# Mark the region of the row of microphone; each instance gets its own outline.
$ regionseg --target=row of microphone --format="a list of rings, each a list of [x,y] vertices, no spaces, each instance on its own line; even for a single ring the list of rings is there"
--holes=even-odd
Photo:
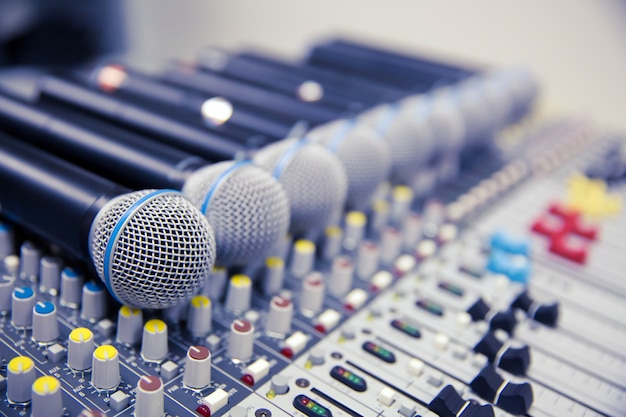
[[[494,133],[527,113],[538,91],[531,74],[521,69],[481,73],[415,57],[407,57],[340,40],[314,47],[306,63],[295,64],[252,53],[229,54],[211,48],[202,52],[195,65],[176,63],[157,76],[149,76],[110,62],[87,71],[42,75],[37,82],[37,98],[28,101],[0,92],[0,209],[3,216],[54,243],[72,256],[89,261],[118,303],[141,308],[167,308],[187,299],[202,287],[214,266],[246,266],[259,261],[288,234],[315,239],[327,225],[337,223],[344,209],[367,210],[377,186],[386,181],[417,187],[424,172],[442,165],[457,167],[463,150],[487,145]]]

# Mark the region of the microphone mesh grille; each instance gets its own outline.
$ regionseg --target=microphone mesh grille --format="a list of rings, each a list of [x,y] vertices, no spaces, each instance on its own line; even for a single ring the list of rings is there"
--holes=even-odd
[[[248,164],[233,171],[215,190],[205,214],[214,229],[217,242],[217,262],[221,265],[241,265],[260,259],[278,241],[286,235],[289,226],[290,214],[289,201],[282,185],[266,172],[255,166]],[[183,192],[196,206],[201,207],[210,188],[223,172],[230,168],[236,162],[226,161],[205,167],[195,172],[185,183]]]
[[[373,128],[361,123],[356,125],[346,132],[336,148],[335,153],[345,169],[348,181],[348,187],[347,204],[352,208],[360,208],[368,202],[369,198],[375,190],[379,183],[387,179],[390,173],[391,165],[391,155],[389,146],[376,132]],[[332,150],[337,134],[341,135],[340,130],[346,128],[342,125],[351,122],[344,120],[338,120],[312,130],[308,135],[313,141]]]
[[[109,278],[110,287],[116,297],[125,304],[140,308],[168,308],[193,295],[205,281],[209,275],[215,261],[215,241],[212,229],[208,222],[194,206],[179,193],[172,192],[158,195],[149,199],[132,212],[125,225],[117,236],[116,245],[109,258],[111,263]],[[130,207],[152,191],[145,190],[119,196],[112,200],[100,210],[92,225],[90,239],[90,253],[97,272],[101,279],[106,282],[105,272],[106,250],[115,228],[122,221],[122,217]]]
[[[291,160],[287,163],[278,179],[286,191],[291,207],[291,233],[300,234],[307,232],[315,227],[323,228],[335,213],[342,208],[345,202],[347,190],[347,181],[345,171],[339,160],[325,148],[315,144],[307,143],[298,149]],[[260,150],[254,157],[254,162],[269,171],[273,172],[285,153],[289,151],[298,139],[287,139],[268,146]]]

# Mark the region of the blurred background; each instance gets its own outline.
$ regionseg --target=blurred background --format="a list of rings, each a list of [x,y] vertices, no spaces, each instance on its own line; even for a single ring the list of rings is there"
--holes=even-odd
[[[525,0],[521,1],[479,0],[463,2],[450,0],[319,0],[312,2],[288,0],[248,0],[226,1],[188,0],[136,0],[125,2],[117,0],[0,0],[0,64],[6,67],[20,65],[74,63],[90,57],[121,53],[128,62],[143,70],[158,70],[169,58],[192,58],[201,47],[211,45],[235,51],[242,48],[254,48],[295,59],[305,55],[310,44],[337,34],[408,53],[423,53],[454,62],[464,62],[481,67],[494,67],[521,64],[529,66],[540,80],[543,88],[543,105],[546,112],[583,114],[605,127],[626,129],[626,2],[622,0]]]

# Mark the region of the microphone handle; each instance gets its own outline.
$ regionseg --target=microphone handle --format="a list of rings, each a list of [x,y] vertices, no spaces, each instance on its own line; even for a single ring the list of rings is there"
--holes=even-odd
[[[336,95],[353,97],[362,102],[374,105],[386,102],[395,102],[407,96],[411,92],[404,89],[399,89],[392,86],[375,81],[349,76],[324,68],[313,66],[308,66],[304,63],[300,65],[294,64],[270,57],[266,55],[262,55],[254,51],[247,51],[238,54],[238,58],[251,62],[262,64],[277,69],[284,73],[290,73],[299,75],[323,83],[324,88],[336,93]]]
[[[155,140],[177,148],[183,148],[196,155],[204,157],[210,160],[219,161],[231,159],[239,153],[246,153],[247,147],[229,139],[212,133],[203,128],[188,125],[166,116],[152,111],[146,110],[137,105],[122,102],[106,95],[97,93],[67,80],[51,76],[45,76],[40,79],[39,86],[39,99],[43,102],[70,103],[74,106],[86,111],[97,114],[101,117],[122,125],[127,128],[146,135]]]
[[[0,95],[0,122],[6,130],[22,140],[47,151],[86,169],[97,173],[117,182],[136,189],[153,188],[162,188],[181,189],[188,176],[198,168],[209,163],[188,153],[161,144],[84,115],[65,109],[38,106],[24,103]]]
[[[315,125],[333,120],[342,116],[342,112],[338,110],[316,105],[312,103],[306,103],[254,86],[202,71],[185,64],[175,63],[162,74],[162,80],[168,83],[197,91],[205,94],[222,96],[236,104],[253,109],[274,118],[278,116],[291,122],[302,120],[308,121]]]
[[[58,244],[74,256],[84,259],[89,259],[87,242],[91,225],[96,215],[109,200],[118,195],[128,192],[129,190],[19,141],[0,132],[0,207],[2,215],[54,243]]]
[[[346,75],[352,74],[367,79],[371,79],[398,87],[415,91],[426,91],[437,85],[444,85],[457,81],[459,77],[451,77],[448,72],[441,73],[431,70],[425,71],[418,68],[409,67],[391,62],[378,60],[365,52],[337,47],[334,48],[328,45],[318,45],[311,50],[308,59],[309,64],[326,68],[331,68]]]
[[[202,106],[207,100],[216,97],[204,94],[200,94],[172,85],[165,84],[151,77],[124,67],[125,78],[123,82],[115,88],[94,82],[91,76],[91,83],[110,95],[137,103],[145,107],[168,114],[175,113],[187,118],[190,122],[200,125],[205,129],[236,139],[242,143],[246,143],[252,136],[261,135],[270,141],[284,139],[289,133],[293,126],[288,123],[282,123],[258,115],[246,109],[234,105],[232,115],[222,124],[215,126],[205,123],[202,114]]]

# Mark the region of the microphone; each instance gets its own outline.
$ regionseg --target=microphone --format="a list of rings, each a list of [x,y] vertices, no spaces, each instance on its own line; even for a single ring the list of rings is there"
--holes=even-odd
[[[253,160],[256,164],[270,172],[282,184],[289,199],[291,208],[291,221],[290,230],[293,235],[301,235],[307,233],[312,235],[327,225],[344,206],[347,192],[347,180],[344,168],[340,162],[335,156],[322,146],[312,143],[307,138],[290,138],[264,147],[255,154]]]
[[[204,284],[214,264],[216,247],[212,228],[202,214],[178,192],[173,190],[148,190],[133,192],[118,185],[18,141],[4,134],[0,134],[0,199],[4,216],[47,239],[56,243],[75,256],[84,260],[90,260],[96,272],[114,298],[123,304],[139,308],[168,308],[191,296]]]
[[[21,139],[85,168],[134,188],[165,187],[181,190],[201,211],[212,225],[217,243],[217,264],[225,266],[245,264],[257,259],[286,234],[289,226],[289,200],[281,185],[270,175],[247,161],[225,161],[211,165],[193,155],[156,142],[84,115],[79,115],[68,109],[43,109],[39,106],[26,104],[0,96],[0,121],[5,128]]]
[[[136,105],[124,102],[81,86],[58,77],[44,75],[38,81],[37,87],[40,101],[57,104],[62,103],[99,116],[136,132],[147,135],[155,140],[172,146],[184,148],[188,151],[211,160],[222,160],[229,159],[238,154],[245,154],[247,147],[229,139],[210,132],[202,127],[192,126],[153,111],[146,110]]]
[[[306,135],[311,141],[319,144],[334,153],[344,167],[348,183],[346,204],[348,208],[361,210],[365,208],[378,185],[389,178],[391,167],[391,151],[387,142],[371,127],[354,119],[341,119],[315,128]]]
[[[283,124],[258,115],[234,105],[222,97],[199,94],[174,86],[165,84],[153,78],[131,70],[118,63],[112,63],[97,67],[91,71],[88,83],[103,92],[136,102],[140,101],[142,105],[151,107],[157,111],[170,114],[176,113],[185,116],[192,122],[201,122],[203,126],[223,135],[244,141],[256,135],[261,135],[267,139],[274,141],[287,137],[292,128],[289,124]]]
[[[343,113],[339,110],[297,100],[293,98],[280,95],[262,88],[236,81],[207,72],[203,72],[189,64],[175,63],[161,75],[161,80],[165,82],[206,94],[222,96],[235,104],[252,109],[256,112],[267,115],[273,118],[282,117],[284,121],[296,122],[300,120],[306,120],[315,125],[333,120],[339,117]]]

